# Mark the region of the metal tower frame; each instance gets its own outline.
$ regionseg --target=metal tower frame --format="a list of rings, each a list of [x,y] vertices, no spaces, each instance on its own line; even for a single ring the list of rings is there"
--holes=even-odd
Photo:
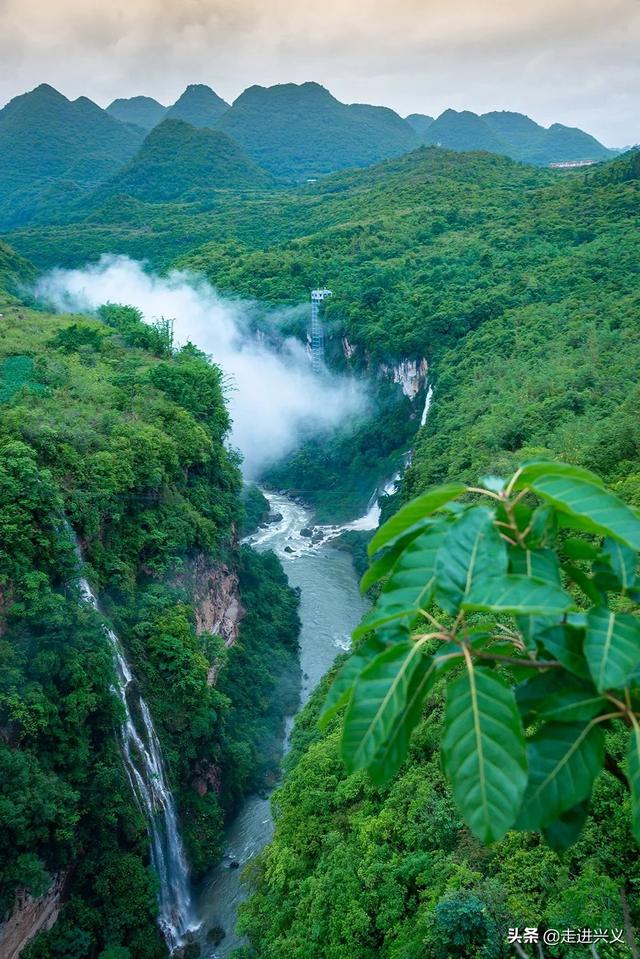
[[[312,364],[313,372],[318,373],[323,368],[324,364],[325,343],[324,342],[324,331],[322,323],[320,319],[320,307],[324,300],[332,295],[332,291],[327,289],[316,289],[311,292],[311,342]]]

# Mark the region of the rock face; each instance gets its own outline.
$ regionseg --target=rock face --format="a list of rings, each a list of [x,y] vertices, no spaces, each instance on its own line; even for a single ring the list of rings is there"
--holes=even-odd
[[[187,590],[191,595],[195,611],[197,633],[209,633],[221,636],[226,647],[232,647],[238,638],[240,622],[245,613],[240,600],[238,574],[223,563],[213,564],[204,554],[198,554],[195,558],[188,561],[183,571],[176,575],[175,580],[177,585]],[[218,665],[214,663],[209,670],[208,680],[210,685],[214,685],[218,671]]]
[[[393,382],[401,385],[404,395],[413,400],[420,393],[427,383],[428,371],[427,359],[417,360],[402,360],[392,367],[385,365],[381,367],[383,374],[393,376]]]
[[[5,959],[17,959],[27,944],[39,932],[51,929],[59,915],[66,877],[58,874],[45,895],[36,900],[24,891],[18,894],[15,906],[11,914],[0,926],[0,955]]]
[[[345,335],[342,339],[342,343],[343,353],[346,359],[348,360],[352,359],[356,352],[357,346],[350,343],[350,342]]]
[[[214,762],[201,762],[195,767],[191,782],[192,788],[203,798],[211,789],[215,794],[220,795],[222,791],[222,774],[220,769]]]

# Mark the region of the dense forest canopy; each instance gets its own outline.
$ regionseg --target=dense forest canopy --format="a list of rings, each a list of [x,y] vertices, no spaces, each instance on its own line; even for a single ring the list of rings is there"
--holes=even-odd
[[[391,476],[409,447],[413,454],[400,491],[385,503],[385,515],[439,483],[475,483],[482,474],[508,475],[523,459],[552,458],[596,470],[631,507],[640,508],[640,434],[638,430],[639,152],[568,175],[517,162],[549,149],[596,150],[582,131],[540,127],[519,114],[418,116],[408,123],[387,109],[340,103],[318,84],[248,89],[230,108],[208,88],[190,87],[169,112],[153,101],[114,103],[108,113],[41,88],[0,112],[13,163],[1,212],[11,247],[0,243],[0,495],[2,499],[0,557],[0,763],[6,775],[0,905],[6,915],[20,889],[40,896],[54,876],[67,876],[67,903],[58,923],[24,952],[28,959],[158,959],[167,952],[155,925],[156,906],[146,827],[127,785],[114,734],[121,716],[110,690],[114,672],[99,614],[80,603],[72,529],[105,613],[120,635],[157,725],[194,870],[200,876],[219,855],[223,823],[248,791],[274,779],[283,717],[296,706],[298,605],[277,560],[238,546],[238,529],[265,519],[264,501],[242,492],[239,462],[226,443],[229,427],[222,371],[192,344],[174,346],[170,321],[148,325],[128,304],[105,304],[93,317],[50,314],[28,292],[39,269],[82,265],[107,253],[126,253],[161,271],[176,267],[205,275],[221,292],[283,305],[299,305],[319,283],[334,290],[324,314],[329,365],[368,379],[374,398],[369,414],[323,443],[310,441],[266,477],[275,486],[296,490],[312,484],[319,517],[347,519],[367,500],[377,470]],[[284,783],[276,796],[276,838],[251,871],[256,892],[244,911],[245,959],[448,959],[496,959],[507,955],[504,928],[539,923],[555,927],[640,925],[628,795],[610,770],[597,779],[581,838],[562,856],[528,833],[508,831],[488,850],[460,819],[438,759],[444,701],[441,687],[415,719],[415,735],[393,782],[373,784],[363,770],[342,762],[343,715],[339,710],[323,731],[317,725],[327,682],[298,719]],[[236,578],[244,613],[235,645],[197,627],[193,573],[200,563]],[[393,370],[406,361],[425,365],[434,400],[421,428],[424,390],[410,400],[393,381]],[[52,147],[46,170],[30,155],[44,115]],[[91,150],[58,134],[90,120],[96,131]],[[618,767],[624,764],[624,738],[612,729],[606,747]],[[29,154],[24,184],[16,181],[22,150]],[[555,951],[567,959],[584,955],[583,946]],[[287,331],[305,338],[304,323]]]

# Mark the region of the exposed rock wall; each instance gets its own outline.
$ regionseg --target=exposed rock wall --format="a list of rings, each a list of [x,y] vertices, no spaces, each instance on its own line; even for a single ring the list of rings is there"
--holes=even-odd
[[[36,900],[25,892],[19,893],[13,911],[5,921],[0,924],[0,956],[4,959],[18,959],[26,945],[40,932],[52,928],[58,917],[62,901],[66,876],[57,875],[46,894]]]
[[[428,362],[424,358],[420,360],[402,360],[394,366],[382,365],[381,370],[384,375],[393,377],[393,382],[401,385],[404,395],[413,401],[426,386],[428,375]]]
[[[188,561],[183,571],[175,577],[177,584],[189,592],[195,609],[196,627],[198,633],[209,633],[221,636],[226,647],[232,647],[238,638],[241,619],[246,614],[240,599],[238,574],[225,564],[212,564],[211,560],[203,554],[198,554],[195,558]],[[209,684],[214,685],[218,670],[217,664],[213,664],[209,672]]]

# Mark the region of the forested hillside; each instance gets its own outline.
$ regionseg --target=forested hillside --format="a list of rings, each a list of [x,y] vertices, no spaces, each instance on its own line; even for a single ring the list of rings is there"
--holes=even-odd
[[[492,222],[474,237],[475,203],[469,204],[458,237],[453,204],[451,225],[429,242],[431,257],[418,242],[410,246],[397,282],[407,293],[407,276],[422,276],[413,321],[421,336],[415,347],[432,360],[433,402],[427,423],[420,432],[401,495],[406,499],[446,480],[475,482],[483,475],[507,475],[516,463],[533,456],[553,457],[595,469],[630,503],[640,508],[640,435],[637,418],[639,376],[638,155],[634,153],[589,176],[572,178],[519,194],[512,215],[501,218],[492,202]],[[631,802],[620,767],[624,762],[626,731],[609,734],[606,746],[619,765],[598,778],[582,836],[562,855],[536,836],[514,830],[489,849],[479,843],[459,819],[440,762],[443,698],[440,686],[416,730],[407,761],[389,786],[374,785],[365,772],[346,773],[341,753],[342,718],[339,714],[322,733],[317,723],[328,682],[299,718],[285,782],[276,795],[276,837],[251,872],[256,892],[241,914],[250,944],[241,955],[255,959],[405,959],[418,955],[427,958],[502,959],[513,954],[506,942],[508,927],[593,928],[623,929],[640,923],[635,874],[637,846],[630,827]],[[365,336],[370,355],[384,344],[397,349],[395,299],[388,299],[392,284],[382,293],[376,328],[363,310],[350,314],[349,337]],[[472,318],[470,307],[485,275],[492,277],[486,313]],[[573,959],[585,956],[584,943],[546,948],[543,954]],[[630,948],[599,943],[595,955],[631,957]],[[293,260],[304,243],[285,247]],[[307,241],[330,247],[329,236]],[[438,314],[450,302],[446,318]]]
[[[472,331],[501,326],[509,331],[558,328],[558,343],[564,343],[572,324],[581,331],[575,348],[587,350],[586,324],[608,324],[637,291],[637,152],[587,174],[557,175],[494,156],[426,148],[366,170],[332,175],[314,186],[241,198],[222,195],[206,213],[198,203],[105,207],[82,224],[15,235],[16,246],[48,266],[58,257],[77,267],[89,253],[120,252],[143,258],[152,237],[157,266],[177,265],[203,273],[220,289],[276,303],[301,303],[320,277],[335,293],[326,310],[328,348],[336,365],[376,374],[383,365],[426,358],[438,370],[439,357]],[[335,447],[313,477],[330,491],[341,474],[346,488],[358,487],[356,462],[336,438]],[[287,473],[274,474],[276,485],[302,486],[299,473],[310,468],[305,450]],[[513,439],[504,439],[517,452],[536,432],[531,425]],[[547,376],[546,356],[538,356],[529,376]],[[371,458],[388,455],[379,443],[364,441]],[[577,401],[578,417],[590,410],[588,395]],[[349,360],[342,353],[343,336],[354,350]],[[527,403],[541,403],[544,390],[529,397]],[[473,386],[480,394],[487,388],[484,377]],[[554,349],[540,332],[541,350]],[[543,417],[538,419],[538,433],[548,432]],[[527,365],[527,351],[512,361]],[[495,350],[488,351],[487,366],[495,361]],[[405,443],[401,428],[389,431]],[[604,402],[594,387],[593,403]],[[215,240],[197,244],[214,233]]]
[[[123,194],[143,201],[162,202],[186,199],[216,190],[249,188],[254,189],[271,184],[270,176],[250,160],[236,143],[220,131],[197,128],[188,123],[175,119],[166,119],[153,129],[129,164],[100,188],[92,199],[93,204],[99,204],[109,197]]]
[[[67,901],[53,930],[39,937],[21,954],[32,959],[163,957],[167,949],[157,927],[156,881],[151,870],[146,822],[133,797],[120,754],[118,728],[123,716],[114,686],[112,650],[98,614],[80,599],[76,537],[85,570],[121,639],[154,718],[196,876],[217,860],[223,822],[247,790],[260,787],[275,774],[283,716],[294,707],[297,694],[297,598],[288,587],[277,559],[238,549],[236,529],[242,518],[239,465],[223,444],[229,425],[219,371],[191,343],[174,349],[169,325],[145,326],[135,310],[109,305],[98,318],[48,315],[0,293],[0,500],[0,757],[3,825],[0,882],[0,914],[11,915],[17,893],[40,897],[57,881]],[[33,270],[3,245],[1,281],[29,278]],[[215,636],[215,621],[228,607],[237,611],[229,633]]]
[[[134,154],[144,137],[144,130],[116,120],[84,96],[72,102],[48,85],[42,84],[33,91],[13,99],[0,112],[0,227],[28,221],[37,210],[56,208],[80,196],[83,190],[94,186],[111,174]]]

